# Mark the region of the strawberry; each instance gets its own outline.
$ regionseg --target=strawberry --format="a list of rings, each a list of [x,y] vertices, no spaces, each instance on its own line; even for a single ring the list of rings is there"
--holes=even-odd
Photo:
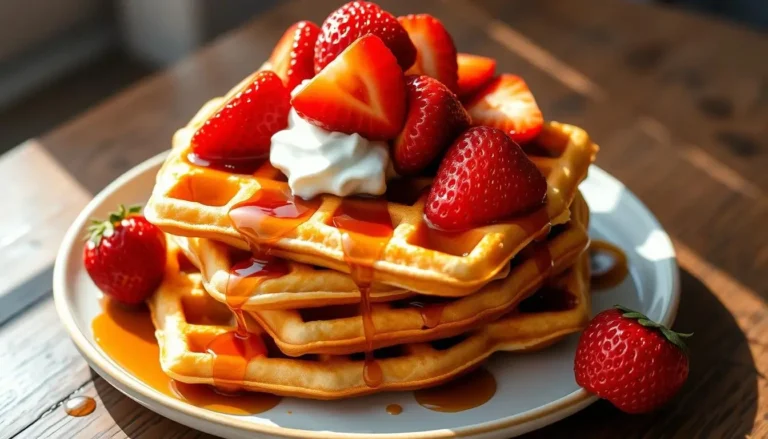
[[[261,71],[253,76],[252,80],[246,83],[243,89],[229,97],[226,101],[196,132],[191,140],[192,150],[197,157],[215,164],[219,164],[236,168],[243,164],[269,156],[272,134],[287,127],[287,119],[290,106],[290,93],[276,74],[270,71]]]
[[[407,102],[408,108],[403,129],[393,142],[391,155],[396,171],[401,175],[413,175],[424,169],[440,155],[460,133],[469,127],[470,119],[466,111],[453,93],[444,85],[436,79],[426,76],[407,76],[406,80]]]
[[[140,206],[133,206],[127,209],[121,205],[118,211],[111,214],[106,221],[93,220],[87,231],[87,242],[84,248],[83,258],[86,270],[97,287],[113,299],[128,305],[139,304],[152,294],[161,282],[165,270],[166,254],[166,243],[164,234],[154,225],[148,222],[143,216],[139,215]]]
[[[448,87],[452,91],[456,93],[458,77],[457,52],[452,38],[440,21],[429,14],[411,14],[397,19],[406,31],[417,50],[416,61],[405,74],[425,75],[435,78]]]
[[[461,134],[450,147],[442,161],[427,198],[425,213],[427,221],[435,227],[446,230],[461,230],[490,224],[531,210],[543,204],[547,190],[547,181],[518,145],[513,142],[503,131],[489,127],[473,127]]]
[[[677,393],[687,378],[689,370],[689,363],[683,339],[692,334],[679,334],[651,321],[641,314],[617,305],[616,309],[605,310],[594,317],[580,337],[574,362],[575,381],[588,391],[608,400],[622,411],[629,413],[646,413],[663,405]]]
[[[377,36],[369,35],[355,41],[294,95],[291,104],[300,116],[311,123],[327,130],[352,134],[357,133],[366,138],[373,140],[388,140],[394,138],[402,129],[406,106],[404,76],[393,54]]]
[[[522,144],[534,138],[541,130],[543,123],[543,116],[525,82],[520,77],[509,74],[503,74],[484,87],[480,92],[471,99],[466,108],[472,118],[474,126],[484,125],[498,128],[504,131],[515,141]]]
[[[365,1],[352,1],[342,6],[328,16],[321,26],[321,32],[316,42],[314,55],[316,73],[324,68],[349,46],[359,38],[369,34],[379,37],[394,55],[403,71],[407,70],[413,63],[416,57],[416,50],[407,33],[393,15],[383,10],[376,4]]]
[[[314,46],[321,30],[317,25],[309,21],[299,21],[287,30],[273,50],[268,62],[271,68],[283,81],[287,89],[291,91],[304,80],[312,78],[314,74]]]
[[[457,93],[460,98],[464,99],[469,97],[490,81],[494,76],[496,65],[495,59],[464,53],[459,53],[457,57],[458,67],[458,89]]]

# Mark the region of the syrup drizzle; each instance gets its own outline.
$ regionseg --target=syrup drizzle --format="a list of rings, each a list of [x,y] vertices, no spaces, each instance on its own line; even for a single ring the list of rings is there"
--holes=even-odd
[[[75,396],[65,401],[63,404],[64,409],[68,416],[81,417],[91,414],[95,409],[97,405],[93,397],[85,396]]]
[[[594,290],[601,290],[608,289],[620,284],[624,280],[628,274],[628,260],[626,254],[618,247],[606,241],[595,240],[590,243],[589,249],[591,258],[594,260],[597,254],[606,253],[612,258],[612,265],[606,270],[599,272],[593,270],[590,281],[590,287]]]
[[[370,291],[374,275],[373,264],[379,260],[394,231],[386,200],[380,199],[354,199],[348,198],[343,200],[333,216],[332,223],[341,233],[342,250],[352,278],[359,290],[361,298],[360,305],[366,347],[363,374],[364,380],[369,387],[378,387],[383,382],[383,375],[380,365],[373,356],[375,329],[371,309]]]
[[[401,414],[403,410],[401,406],[398,404],[390,404],[386,406],[386,412],[391,415],[396,415],[394,416]]]
[[[491,399],[495,394],[497,387],[496,381],[492,374],[484,368],[480,368],[454,380],[439,386],[415,391],[414,396],[417,402],[427,409],[440,412],[458,412],[468,410],[482,405]]]
[[[249,392],[232,395],[224,394],[207,385],[182,383],[173,380],[162,371],[159,361],[160,352],[154,334],[155,330],[148,309],[128,310],[105,298],[102,304],[102,313],[95,317],[91,324],[95,341],[109,357],[133,376],[146,385],[168,396],[208,410],[237,415],[245,415],[262,413],[276,406],[280,402],[281,397],[269,394]]]

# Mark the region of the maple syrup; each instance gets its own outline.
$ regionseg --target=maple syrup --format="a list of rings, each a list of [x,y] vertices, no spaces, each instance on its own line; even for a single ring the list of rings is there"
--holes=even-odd
[[[220,390],[229,392],[237,389],[237,383],[245,380],[248,362],[255,357],[268,354],[261,337],[249,333],[242,308],[250,295],[260,282],[280,277],[288,273],[290,269],[286,261],[270,255],[270,249],[276,242],[308,219],[317,209],[319,201],[307,201],[293,197],[288,186],[281,182],[259,179],[261,187],[251,198],[233,206],[229,213],[233,225],[250,244],[251,254],[245,259],[234,263],[230,271],[226,289],[226,303],[234,315],[236,322],[235,330],[222,334],[211,340],[205,350],[214,357],[213,371],[214,383]],[[258,172],[265,172],[263,166],[256,174],[258,179]]]
[[[96,402],[94,398],[87,396],[77,396],[70,398],[63,403],[64,410],[69,416],[78,417],[86,416],[92,413],[96,407]]]
[[[380,259],[394,231],[386,200],[380,199],[359,199],[345,198],[333,215],[332,223],[341,233],[341,242],[345,260],[350,270],[351,277],[358,287],[360,294],[360,307],[366,346],[363,373],[364,380],[369,387],[377,387],[383,382],[383,375],[380,365],[373,356],[373,342],[375,335],[375,326],[372,318],[370,290],[374,275],[373,264]]]
[[[432,388],[416,390],[414,394],[416,401],[425,408],[440,412],[458,412],[468,410],[482,405],[491,399],[495,394],[497,387],[496,381],[492,374],[484,368],[479,368],[452,381]]]
[[[234,160],[229,159],[218,161],[220,160],[207,160],[200,157],[192,151],[186,155],[187,162],[195,166],[206,168],[229,173],[242,174],[252,174],[268,161],[268,157],[263,157],[250,159]]]
[[[401,414],[403,410],[401,406],[398,404],[390,404],[386,406],[386,412],[391,415],[395,416]]]
[[[102,313],[95,317],[91,324],[95,341],[110,358],[141,382],[163,394],[202,408],[227,414],[244,415],[261,413],[275,407],[282,399],[276,395],[249,392],[235,395],[228,395],[218,392],[211,386],[199,384],[190,384],[174,381],[162,371],[159,361],[160,351],[154,335],[155,331],[150,314],[146,308],[129,310],[105,298],[102,302]]]
[[[419,296],[419,297],[412,299],[406,301],[406,306],[409,307],[419,308],[424,328],[434,328],[441,323],[444,309],[447,304],[453,301],[453,299],[435,296]]]
[[[589,247],[590,255],[593,259],[600,253],[607,253],[612,259],[612,265],[606,270],[599,272],[593,270],[590,281],[590,287],[594,290],[599,290],[608,289],[620,284],[625,279],[628,274],[628,262],[626,254],[618,247],[606,241],[596,240],[591,242]]]

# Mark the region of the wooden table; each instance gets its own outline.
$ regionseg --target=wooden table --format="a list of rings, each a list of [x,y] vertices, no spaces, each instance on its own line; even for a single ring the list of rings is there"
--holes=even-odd
[[[451,31],[459,50],[496,57],[500,71],[517,73],[526,78],[547,118],[582,125],[603,147],[597,163],[624,182],[653,210],[674,239],[681,267],[682,301],[676,329],[693,333],[691,377],[675,403],[652,415],[628,417],[602,401],[574,416],[535,433],[530,437],[768,437],[768,391],[764,373],[768,368],[768,281],[768,55],[767,36],[684,11],[610,0],[584,2],[544,1],[531,2],[431,0],[419,2],[419,10],[437,15]],[[169,146],[172,132],[184,124],[205,100],[221,94],[262,63],[283,31],[299,18],[320,22],[340,1],[307,1],[282,5],[162,73],[145,80],[42,137],[28,141],[0,159],[0,172],[12,184],[1,192],[5,211],[0,220],[0,322],[0,438],[128,436],[136,438],[205,436],[148,411],[115,390],[88,368],[58,322],[50,295],[51,264],[63,232],[91,196],[124,171]],[[75,393],[95,396],[99,406],[92,415],[81,418],[66,417],[60,403]],[[414,11],[414,1],[381,1],[395,16]]]

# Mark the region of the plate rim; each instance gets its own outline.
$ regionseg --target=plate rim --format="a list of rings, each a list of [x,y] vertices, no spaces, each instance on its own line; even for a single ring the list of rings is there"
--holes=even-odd
[[[186,424],[173,415],[211,424],[224,430],[264,434],[289,438],[325,439],[378,437],[396,439],[439,439],[483,434],[519,427],[523,429],[518,434],[551,424],[584,408],[598,399],[581,388],[561,398],[526,412],[482,423],[469,425],[453,429],[442,429],[419,432],[391,433],[345,433],[305,430],[251,422],[194,406],[156,391],[123,370],[109,358],[99,352],[86,334],[79,329],[67,300],[67,283],[68,263],[75,245],[79,242],[79,232],[95,210],[119,188],[154,167],[161,165],[169,151],[164,151],[131,168],[104,188],[88,203],[68,229],[59,248],[55,262],[53,276],[53,293],[55,305],[59,318],[69,336],[82,356],[102,377],[121,392],[158,414]],[[647,214],[648,220],[659,231],[671,250],[671,258],[665,260],[671,282],[670,305],[667,313],[660,321],[666,325],[672,325],[677,313],[680,299],[679,274],[676,253],[670,237],[652,212],[620,181],[596,165],[591,165],[589,172],[601,179],[624,188],[629,200]],[[534,425],[537,421],[545,423],[541,425]],[[525,429],[527,423],[533,428]],[[157,406],[162,409],[162,413],[158,411]]]

